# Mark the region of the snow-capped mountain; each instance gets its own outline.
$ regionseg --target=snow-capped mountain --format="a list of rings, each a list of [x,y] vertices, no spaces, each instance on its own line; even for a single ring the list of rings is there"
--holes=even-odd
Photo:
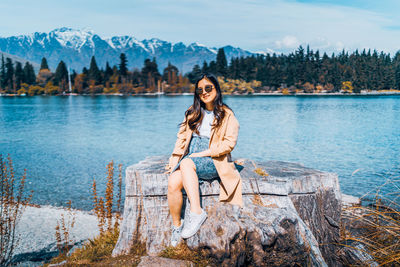
[[[89,67],[90,59],[94,55],[100,68],[104,68],[107,60],[111,66],[119,63],[119,56],[122,52],[126,54],[129,68],[142,68],[145,59],[148,58],[152,60],[155,56],[160,73],[167,66],[168,62],[178,67],[179,70],[184,73],[191,71],[192,67],[196,64],[202,65],[204,61],[209,62],[216,59],[218,48],[214,47],[210,48],[196,42],[188,45],[181,42],[175,44],[155,38],[145,39],[141,41],[132,36],[117,36],[106,38],[102,38],[89,29],[83,29],[79,30],[63,27],[47,33],[36,32],[29,35],[25,35],[6,37],[0,37],[0,51],[34,62],[40,63],[43,56],[47,58],[50,68],[54,71],[58,63],[62,60],[70,67],[80,73],[83,67]],[[254,53],[230,46],[225,46],[224,49],[228,62],[233,57],[254,55]]]

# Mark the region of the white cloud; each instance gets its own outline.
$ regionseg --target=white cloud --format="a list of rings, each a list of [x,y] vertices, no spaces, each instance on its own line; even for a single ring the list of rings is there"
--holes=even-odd
[[[282,40],[278,40],[274,42],[276,47],[276,48],[280,49],[281,48],[287,48],[292,49],[298,47],[299,45],[300,44],[298,39],[294,36],[287,35],[289,36],[285,36]]]

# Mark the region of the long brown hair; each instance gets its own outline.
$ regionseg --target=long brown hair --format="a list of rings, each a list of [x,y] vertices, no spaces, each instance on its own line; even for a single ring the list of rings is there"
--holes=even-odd
[[[217,93],[215,98],[213,102],[213,112],[216,119],[216,123],[212,124],[212,128],[219,128],[225,115],[225,110],[222,108],[225,106],[231,110],[231,108],[222,101],[222,96],[220,86],[217,79],[213,74],[209,73],[203,73],[196,79],[195,88],[197,88],[199,81],[205,78],[211,82],[214,86]],[[202,111],[201,113],[201,108],[205,109],[205,103],[201,101],[198,94],[194,93],[194,100],[192,106],[186,110],[185,115],[185,120],[178,125],[181,126],[187,122],[188,116],[193,114],[193,116],[189,119],[188,124],[191,130],[198,134],[199,134],[198,128],[202,122],[203,116]]]

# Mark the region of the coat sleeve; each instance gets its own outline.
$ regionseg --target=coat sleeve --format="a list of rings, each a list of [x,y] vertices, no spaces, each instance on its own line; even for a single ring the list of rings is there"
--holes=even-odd
[[[184,149],[186,138],[186,131],[187,123],[186,123],[182,125],[181,125],[178,131],[177,135],[177,139],[173,150],[172,155],[181,155],[184,153]],[[185,120],[184,118],[183,123]]]
[[[231,114],[228,119],[225,133],[221,142],[213,143],[211,144],[210,149],[211,153],[211,157],[218,157],[225,154],[230,153],[234,148],[237,142],[238,134],[240,126],[238,121],[235,116]]]
[[[172,160],[176,157],[178,157],[184,153],[184,149],[186,138],[186,125],[188,124],[183,124],[185,125],[181,125],[178,131],[177,135],[177,139],[172,153],[170,157],[169,156],[168,164],[164,168],[170,171],[171,171],[173,166],[172,165]],[[185,120],[186,119],[182,120],[185,121]]]

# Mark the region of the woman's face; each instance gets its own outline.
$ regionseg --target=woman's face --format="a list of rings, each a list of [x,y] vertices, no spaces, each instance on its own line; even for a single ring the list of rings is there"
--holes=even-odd
[[[198,84],[198,88],[201,88],[203,93],[199,94],[200,100],[206,104],[208,103],[212,103],[216,97],[217,96],[217,92],[215,86],[210,81],[205,78],[204,78],[200,80]],[[206,92],[205,90],[205,86],[208,85],[212,86],[212,91],[210,92]]]

